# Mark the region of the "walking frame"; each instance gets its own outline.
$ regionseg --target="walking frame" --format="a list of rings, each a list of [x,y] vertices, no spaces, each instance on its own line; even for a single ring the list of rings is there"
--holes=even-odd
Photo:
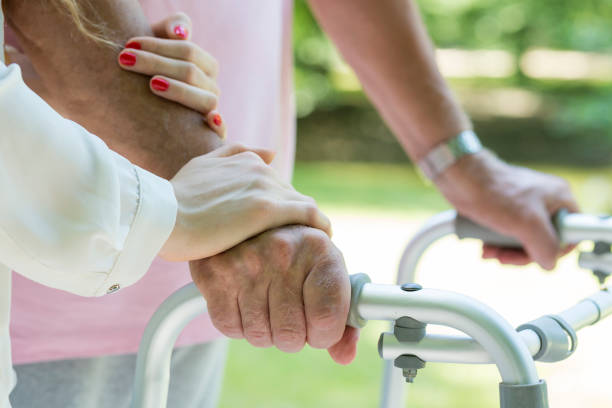
[[[381,333],[378,346],[379,354],[385,360],[380,408],[399,408],[404,406],[405,382],[412,382],[418,371],[428,362],[479,364],[495,364],[503,381],[499,385],[500,408],[548,408],[547,383],[539,378],[534,361],[557,362],[569,357],[578,345],[576,331],[598,322],[612,313],[612,294],[603,284],[612,270],[612,218],[581,214],[569,214],[560,210],[554,221],[561,243],[575,244],[585,241],[593,242],[593,251],[579,254],[579,266],[591,270],[602,286],[601,290],[558,314],[542,316],[515,329],[492,308],[467,296],[449,291],[423,288],[415,282],[416,266],[424,251],[440,238],[454,234],[460,238],[475,238],[492,245],[507,247],[519,247],[517,240],[497,234],[458,215],[452,210],[435,215],[417,233],[406,247],[400,262],[396,285],[374,284],[366,274],[351,275],[352,296],[348,324],[355,327],[364,327],[370,319],[392,321],[391,332]],[[138,354],[132,408],[165,408],[167,403],[171,354],[178,335],[191,320],[206,311],[206,302],[193,284],[188,284],[167,298],[156,311],[144,332]],[[459,330],[465,335],[440,335],[427,333],[427,324],[441,325]]]

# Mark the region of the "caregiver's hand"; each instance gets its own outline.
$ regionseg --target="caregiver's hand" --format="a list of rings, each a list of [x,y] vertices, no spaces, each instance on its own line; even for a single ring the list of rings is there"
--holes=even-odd
[[[184,166],[171,180],[178,203],[177,220],[173,231],[159,254],[165,259],[172,261],[185,261],[209,257],[224,251],[261,232],[283,225],[300,224],[317,228],[330,235],[331,229],[329,220],[317,207],[313,199],[298,193],[291,185],[281,180],[269,164],[273,158],[273,153],[266,150],[253,150],[237,145],[229,145],[193,159]]]
[[[191,20],[183,13],[177,13],[154,25],[153,30],[156,37],[133,37],[126,42],[125,47],[118,56],[119,65],[126,70],[150,76],[149,86],[152,92],[161,97],[178,103],[203,114],[209,127],[223,138],[226,132],[225,124],[216,109],[218,103],[219,91],[216,81],[219,68],[216,59],[189,40],[192,28]]]
[[[191,273],[194,282],[206,300],[209,314],[215,327],[230,338],[244,338],[255,347],[266,347],[275,346],[284,352],[296,352],[302,349],[306,342],[313,347],[327,349],[334,360],[342,364],[349,364],[355,356],[359,331],[346,325],[351,295],[349,279],[342,255],[327,236],[319,230],[302,226],[293,226],[274,229],[259,235],[221,254],[207,259],[190,262]]]
[[[559,256],[563,253],[551,220],[553,215],[559,210],[563,208],[573,212],[578,211],[578,207],[567,182],[560,178],[521,167],[509,165],[487,151],[464,157],[435,180],[442,193],[460,213],[482,224],[499,232],[517,238],[524,246],[524,251],[485,246],[483,253],[484,258],[496,258],[503,263],[522,265],[534,261],[546,269],[553,269]]]

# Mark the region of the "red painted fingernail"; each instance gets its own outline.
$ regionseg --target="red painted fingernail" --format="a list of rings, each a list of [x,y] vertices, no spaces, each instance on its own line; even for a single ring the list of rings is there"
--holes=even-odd
[[[178,25],[174,27],[174,34],[180,38],[184,38],[183,39],[187,38],[188,32],[186,28],[181,25]]]
[[[169,87],[169,82],[164,79],[160,78],[153,78],[151,82],[151,84],[152,88],[158,91],[166,91]]]
[[[127,66],[131,66],[135,65],[136,61],[136,55],[130,52],[124,52],[120,54],[119,60],[121,64]]]
[[[223,122],[222,118],[220,114],[215,114],[213,117],[213,122],[216,126],[220,127],[221,126]]]
[[[139,51],[142,47],[140,43],[135,41],[130,41],[132,42],[128,42],[125,46],[125,48],[138,49]]]

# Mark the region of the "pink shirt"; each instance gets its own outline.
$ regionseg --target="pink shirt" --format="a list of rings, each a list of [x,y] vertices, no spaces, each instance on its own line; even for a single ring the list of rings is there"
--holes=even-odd
[[[292,94],[291,20],[292,12],[292,0],[140,0],[150,21],[156,21],[176,11],[185,11],[194,21],[193,40],[219,60],[221,69],[218,80],[222,93],[220,108],[228,125],[228,141],[277,150],[274,166],[289,178],[293,167],[294,145],[294,108]],[[85,298],[45,287],[14,273],[12,297],[11,332],[14,364],[51,360],[135,352],[146,323],[158,305],[171,293],[191,281],[186,263],[168,263],[158,258],[141,281],[114,294],[98,298]],[[206,315],[188,326],[178,340],[177,345],[185,345],[212,339],[220,335],[212,326]]]

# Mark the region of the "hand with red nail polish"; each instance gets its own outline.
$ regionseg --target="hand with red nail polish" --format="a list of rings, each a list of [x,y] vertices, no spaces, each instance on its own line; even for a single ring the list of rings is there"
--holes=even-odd
[[[202,114],[207,125],[222,138],[226,137],[226,127],[221,115],[216,110],[218,102],[219,90],[216,80],[218,72],[218,64],[216,59],[196,45],[188,40],[191,27],[191,22],[189,17],[182,13],[177,13],[154,25],[153,30],[157,37],[136,37],[128,40],[123,51],[119,55],[119,65],[124,69],[151,77],[150,84],[151,91],[160,97],[179,103]]]

